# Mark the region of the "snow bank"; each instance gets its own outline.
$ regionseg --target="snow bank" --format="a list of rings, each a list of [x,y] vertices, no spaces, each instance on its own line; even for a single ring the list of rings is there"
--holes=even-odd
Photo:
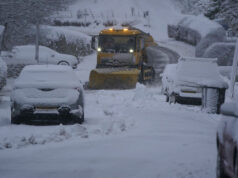
[[[223,104],[221,107],[221,110],[222,114],[230,116],[232,115],[233,116],[238,117],[238,103],[234,101],[232,102]]]
[[[214,43],[209,47],[206,50],[203,56],[203,57],[208,58],[217,58],[218,60],[217,62],[219,66],[232,66],[233,62],[235,48],[236,44],[235,43],[231,43],[219,42],[218,43]]]

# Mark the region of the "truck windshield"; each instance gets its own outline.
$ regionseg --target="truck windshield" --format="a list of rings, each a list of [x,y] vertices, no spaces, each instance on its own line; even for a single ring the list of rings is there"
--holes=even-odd
[[[136,40],[135,36],[120,36],[104,35],[99,37],[99,48],[101,48],[102,52],[113,53],[125,53],[134,52],[135,50],[136,44]]]

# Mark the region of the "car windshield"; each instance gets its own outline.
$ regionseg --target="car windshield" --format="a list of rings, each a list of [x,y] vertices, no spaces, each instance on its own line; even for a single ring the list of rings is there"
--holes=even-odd
[[[180,61],[178,64],[177,70],[178,72],[178,76],[185,77],[206,78],[217,78],[218,73],[219,74],[216,64],[211,62],[192,61]],[[202,71],[200,70],[203,69]]]
[[[79,85],[79,81],[73,71],[51,71],[43,70],[41,71],[23,71],[16,82],[15,85],[16,88],[69,88],[76,87]]]
[[[99,47],[101,48],[102,52],[115,53],[129,53],[131,49],[132,50],[135,51],[136,43],[136,38],[133,36],[114,36],[104,35],[99,37]]]

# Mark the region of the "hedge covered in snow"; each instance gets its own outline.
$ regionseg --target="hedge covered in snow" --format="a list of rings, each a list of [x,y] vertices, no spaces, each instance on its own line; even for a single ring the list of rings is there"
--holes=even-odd
[[[88,35],[84,34],[79,31],[77,31],[77,28],[73,27],[62,27],[42,26],[42,31],[45,35],[45,36],[43,40],[41,40],[41,45],[46,46],[57,51],[57,52],[67,54],[73,55],[77,57],[81,56],[85,56],[90,54],[93,52],[91,48],[91,39]]]
[[[207,58],[217,58],[218,60],[217,62],[219,66],[232,66],[234,54],[235,48],[236,43],[232,43],[218,42],[219,43],[214,43],[209,47],[206,50],[203,56]]]
[[[204,57],[204,52],[205,54],[206,49],[214,43],[218,42],[222,42],[226,41],[226,34],[225,30],[221,27],[221,28],[216,29],[207,34],[206,36],[202,38],[200,42],[197,44],[195,52],[195,56],[198,57]]]
[[[179,20],[179,21],[172,25],[168,25],[168,36],[177,40],[183,41],[193,45],[197,45],[200,41],[201,39],[205,37],[210,33],[222,28],[222,26],[215,22],[210,20],[202,15],[196,16],[195,16],[189,15],[191,16],[186,16]]]

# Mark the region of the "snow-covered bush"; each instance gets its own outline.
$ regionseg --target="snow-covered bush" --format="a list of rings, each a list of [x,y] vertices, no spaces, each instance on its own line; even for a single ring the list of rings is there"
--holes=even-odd
[[[45,35],[44,39],[42,41],[41,39],[41,44],[55,50],[60,53],[70,54],[76,56],[76,57],[88,55],[92,53],[91,44],[91,38],[77,30],[77,28],[73,27],[57,27],[45,26],[41,29]]]
[[[221,42],[225,41],[225,30],[221,27],[219,28],[218,28],[214,30],[209,33],[203,38],[201,40],[196,47],[196,49],[195,53],[196,57],[201,57],[205,54],[204,53],[208,47],[212,45],[212,44],[217,42]]]
[[[208,58],[217,58],[218,60],[217,62],[219,66],[231,66],[233,62],[234,53],[235,49],[235,43],[231,43],[219,42],[218,43],[214,43],[209,47],[206,50],[203,56],[203,57]]]
[[[0,58],[0,90],[6,85],[7,71],[7,66],[5,62],[3,61],[1,57]]]
[[[197,16],[193,16],[192,15],[184,17],[178,21],[175,25],[168,25],[168,36],[171,37],[175,38],[176,40],[180,40],[191,44],[193,45],[197,45],[203,37],[204,37],[213,31],[218,30],[216,29],[223,28],[217,23],[212,21],[205,17],[201,15]]]

